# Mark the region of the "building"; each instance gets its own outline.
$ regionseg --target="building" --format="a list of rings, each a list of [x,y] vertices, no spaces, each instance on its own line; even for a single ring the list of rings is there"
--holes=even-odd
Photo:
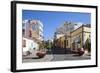
[[[55,45],[55,47],[65,48],[69,49],[68,48],[70,49],[71,45],[70,46],[71,38],[71,31],[72,31],[76,29],[83,24],[79,23],[75,24],[77,23],[68,22],[64,22],[64,24],[56,30],[54,37]]]
[[[91,29],[90,31],[91,27],[90,29],[90,24],[83,25],[82,23],[76,23],[78,24],[72,23],[67,23],[63,25],[63,29],[58,30],[60,31],[57,30],[55,35],[54,38],[55,36],[54,40],[54,44],[55,48],[63,48],[61,49],[65,48],[69,50],[73,50],[77,51],[78,48],[80,48],[84,47],[85,43],[88,38],[90,39]]]
[[[23,20],[22,27],[22,39],[23,53],[24,53],[30,50],[33,50],[31,51],[39,49],[39,42],[40,44],[42,40],[43,42],[43,24],[38,20]]]
[[[89,40],[91,36],[89,35],[91,35],[91,31],[90,24],[86,25],[83,25],[78,28],[77,29],[72,31],[71,34],[71,44],[70,42],[71,46],[71,50],[73,50],[77,51],[78,48],[80,48],[84,47],[85,43],[88,38]]]

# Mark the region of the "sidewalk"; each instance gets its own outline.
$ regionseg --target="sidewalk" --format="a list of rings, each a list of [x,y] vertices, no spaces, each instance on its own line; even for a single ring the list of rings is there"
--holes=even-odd
[[[25,63],[29,62],[27,63],[32,62],[47,62],[52,60],[53,59],[53,55],[47,55],[49,54],[45,55],[46,56],[42,58],[38,58],[37,56],[32,55],[23,57],[23,58],[22,62]]]

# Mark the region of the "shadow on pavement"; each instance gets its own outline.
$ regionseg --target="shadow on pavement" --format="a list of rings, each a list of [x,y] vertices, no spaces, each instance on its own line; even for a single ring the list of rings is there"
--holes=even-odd
[[[22,58],[25,59],[41,59],[38,57],[25,57],[27,58]]]
[[[69,49],[68,47],[68,49],[62,48],[54,48],[50,49],[48,52],[47,50],[47,54],[71,54],[72,53]]]

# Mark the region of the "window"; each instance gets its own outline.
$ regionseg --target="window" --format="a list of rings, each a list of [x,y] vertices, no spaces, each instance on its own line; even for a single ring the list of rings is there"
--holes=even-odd
[[[68,47],[68,39],[66,42],[66,43]]]
[[[44,36],[40,34],[40,37],[42,37]]]
[[[31,43],[31,47],[33,47],[33,43]]]
[[[29,32],[29,37],[32,37],[32,33],[30,29]]]
[[[26,40],[22,40],[22,47],[26,47]]]
[[[89,34],[89,39],[91,37]]]
[[[38,25],[37,24],[33,24],[35,25],[32,25],[32,30],[36,31],[38,29]]]
[[[24,37],[25,33],[25,29],[22,29],[22,34]]]
[[[22,27],[24,28],[25,27],[25,23],[22,23]]]

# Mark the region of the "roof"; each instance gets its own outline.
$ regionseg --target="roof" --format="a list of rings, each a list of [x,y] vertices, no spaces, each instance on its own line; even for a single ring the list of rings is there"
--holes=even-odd
[[[71,33],[81,28],[82,27],[86,27],[91,28],[91,25],[89,24],[85,24],[87,25],[83,25],[76,29],[72,31],[71,32]]]

